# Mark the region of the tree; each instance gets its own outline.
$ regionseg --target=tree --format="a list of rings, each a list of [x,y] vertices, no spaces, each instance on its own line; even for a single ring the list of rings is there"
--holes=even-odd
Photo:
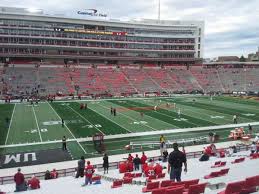
[[[246,60],[244,56],[242,55],[240,58],[240,62],[245,62]]]

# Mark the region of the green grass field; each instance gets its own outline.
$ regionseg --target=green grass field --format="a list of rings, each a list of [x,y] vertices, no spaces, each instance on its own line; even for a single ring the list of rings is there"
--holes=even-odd
[[[29,104],[0,104],[0,154],[9,153],[14,153],[20,151],[28,151],[43,150],[61,147],[60,139],[65,135],[69,140],[68,147],[74,159],[84,154],[88,157],[98,156],[90,139],[94,133],[102,133],[106,136],[112,135],[164,130],[171,129],[176,129],[233,124],[233,115],[238,115],[238,122],[241,123],[259,122],[259,105],[257,101],[253,100],[242,100],[231,97],[214,97],[212,102],[209,97],[175,97],[171,98],[123,99],[85,101],[89,107],[85,110],[79,110],[80,102],[72,101],[47,103],[43,102],[33,106]],[[146,136],[128,137],[104,140],[108,154],[112,154],[125,153],[124,146],[129,144],[130,141],[158,141],[159,136],[147,135]],[[206,136],[209,131],[190,130],[190,132],[179,132],[166,135],[167,139],[174,140],[192,137]],[[230,129],[216,129],[215,132],[220,135],[222,141],[226,141],[229,134]],[[117,108],[117,116],[110,115],[110,107]],[[61,121],[62,117],[65,121],[66,126],[62,127]],[[176,104],[176,109],[172,106],[166,107],[167,102],[171,105]],[[10,120],[9,126],[6,122],[7,116]],[[155,105],[159,108],[155,111],[152,109]],[[20,146],[8,147],[13,144],[18,144]],[[88,141],[82,141],[82,138],[88,138]],[[178,112],[179,108],[181,113],[179,118]],[[143,112],[144,116],[142,118],[140,112]],[[43,144],[35,144],[40,142]]]

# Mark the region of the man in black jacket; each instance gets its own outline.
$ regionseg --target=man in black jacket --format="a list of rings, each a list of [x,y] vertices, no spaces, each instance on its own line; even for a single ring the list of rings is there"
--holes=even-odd
[[[174,151],[170,153],[168,161],[168,173],[170,173],[170,180],[175,181],[173,180],[177,180],[177,182],[181,182],[181,176],[182,168],[182,164],[184,164],[184,171],[187,172],[187,165],[186,158],[185,154],[178,149],[178,144],[176,143],[174,143],[173,146]]]
[[[79,176],[82,177],[84,177],[85,161],[85,160],[84,156],[81,156],[81,158],[78,162],[77,173],[76,174],[76,178],[79,178]]]
[[[138,154],[135,155],[137,156],[133,159],[134,167],[135,170],[139,170],[139,167],[141,163],[140,157],[139,159]]]

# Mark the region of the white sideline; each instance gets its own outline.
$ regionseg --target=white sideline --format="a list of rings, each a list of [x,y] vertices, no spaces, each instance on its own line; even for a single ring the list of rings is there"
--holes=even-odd
[[[5,146],[7,143],[9,135],[12,122],[14,113],[15,112],[16,104],[17,103],[15,103],[11,117],[11,119],[9,125],[7,134],[5,142]]]
[[[233,124],[222,125],[214,126],[198,127],[190,128],[186,128],[178,129],[180,128],[174,129],[164,130],[154,131],[150,131],[134,133],[125,134],[121,134],[111,135],[105,136],[105,139],[113,139],[120,138],[133,137],[155,135],[168,134],[184,132],[201,131],[206,131],[220,129],[232,128],[241,127],[245,127],[249,124],[252,126],[258,126],[259,124],[259,122],[253,122],[249,123]],[[88,137],[86,138],[78,138],[78,141],[81,142],[88,141],[92,141],[92,137]]]
[[[180,129],[173,129],[167,130],[153,131],[141,132],[137,133],[121,134],[111,135],[105,136],[105,139],[115,139],[131,137],[146,136],[157,135],[166,134],[170,134],[184,132],[192,132],[197,130],[198,131],[204,131],[220,129],[231,128],[241,127],[248,126],[248,124],[250,124],[252,126],[258,126],[259,124],[259,122],[255,122],[251,123],[233,124],[215,126],[207,127],[184,128]],[[54,143],[59,143],[62,141],[58,140],[56,141],[48,141],[32,143],[17,144],[5,145],[0,145],[0,148],[14,147],[18,147],[32,145],[36,145]],[[88,141],[92,142],[92,137],[82,138],[75,138],[75,137],[70,130],[69,130],[72,135],[74,139],[69,139],[66,141],[72,141],[83,142]]]
[[[34,115],[37,127],[40,139],[41,142],[43,142],[40,130],[38,123],[37,117],[35,111],[34,106],[32,106],[32,108]]]

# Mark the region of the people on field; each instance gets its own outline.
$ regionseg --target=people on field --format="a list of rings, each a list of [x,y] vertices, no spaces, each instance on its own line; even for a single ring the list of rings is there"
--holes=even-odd
[[[90,161],[87,161],[87,166],[85,168],[85,184],[82,186],[84,186],[88,185],[89,184],[87,183],[92,184],[92,177],[95,171],[93,166],[91,165]]]
[[[45,172],[44,179],[47,180],[51,179],[51,174],[49,170],[48,170]]]
[[[138,155],[137,153],[134,159],[133,158],[134,170],[137,171],[140,169],[141,160],[138,156]]]
[[[116,116],[117,112],[116,108],[114,108],[113,111],[114,116]]]
[[[62,142],[62,149],[63,151],[67,151],[67,145],[66,140],[67,140],[65,135],[64,137],[63,135]]]
[[[179,120],[181,117],[181,112],[180,107],[177,112]]]
[[[237,124],[237,115],[234,115],[233,118],[233,123],[236,124]]]
[[[14,180],[16,187],[15,192],[26,191],[27,189],[27,187],[25,179],[23,173],[21,173],[21,169],[19,167],[17,171],[17,172],[14,176]]]
[[[177,143],[174,143],[173,146],[174,151],[170,153],[168,161],[168,173],[170,173],[170,180],[180,182],[181,180],[182,165],[184,164],[184,171],[187,172],[187,163],[186,156],[183,152],[179,151]]]
[[[107,154],[105,153],[103,158],[103,162],[104,174],[107,173],[108,174],[109,163],[109,159]]]
[[[50,174],[51,174],[51,179],[55,179],[58,178],[58,171],[57,173],[56,169],[53,169]]]
[[[248,125],[248,130],[250,135],[254,134],[253,133],[253,130],[251,125],[249,123]]]
[[[29,181],[28,179],[28,184],[27,182],[29,189],[33,190],[41,188],[40,187],[40,182],[38,178],[37,178],[33,175]]]
[[[85,157],[83,156],[82,155],[79,161],[78,159],[78,165],[77,169],[76,178],[79,178],[79,176],[82,177],[84,177],[85,161]]]
[[[64,126],[64,119],[62,117],[61,122],[63,128]]]

